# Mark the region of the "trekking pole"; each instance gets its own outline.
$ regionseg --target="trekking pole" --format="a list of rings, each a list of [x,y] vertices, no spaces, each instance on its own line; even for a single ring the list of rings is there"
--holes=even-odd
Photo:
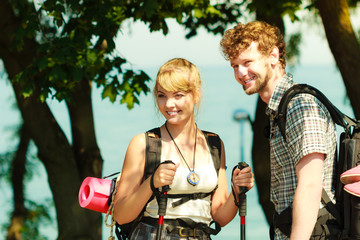
[[[246,207],[246,194],[244,194],[248,191],[247,187],[239,187],[240,193],[239,191],[238,200],[239,198],[238,206],[239,210],[240,222],[241,235],[240,239],[243,240],[245,240],[245,225]],[[240,170],[244,168],[249,166],[247,163],[243,162],[239,162],[237,166]]]
[[[162,187],[162,191],[159,198],[158,205],[159,206],[158,211],[159,218],[158,221],[157,236],[157,240],[160,240],[161,238],[161,234],[163,226],[163,219],[166,213],[167,203],[167,196],[166,198],[167,193],[170,189],[171,188],[167,185]]]
[[[155,239],[159,240],[161,239],[161,235],[163,226],[163,220],[166,213],[167,203],[167,193],[170,189],[169,185],[165,185],[164,187],[163,185],[158,201],[158,216],[159,214],[157,233],[157,238]],[[161,163],[163,164],[170,163],[174,164],[171,160],[167,160],[163,162]]]

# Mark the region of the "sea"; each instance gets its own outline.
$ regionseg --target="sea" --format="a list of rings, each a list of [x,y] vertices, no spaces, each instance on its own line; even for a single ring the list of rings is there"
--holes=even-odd
[[[244,93],[242,87],[235,81],[231,67],[225,66],[198,66],[203,81],[202,98],[199,112],[196,119],[199,128],[205,130],[218,133],[222,139],[225,145],[228,184],[230,189],[230,177],[232,169],[239,161],[245,161],[252,167],[251,155],[252,143],[253,134],[250,126],[250,121],[254,120],[255,109],[258,98],[257,94],[249,96]],[[101,89],[94,88],[92,96],[97,140],[104,160],[103,172],[104,176],[120,171],[128,144],[132,137],[149,129],[164,124],[164,118],[156,110],[152,93],[140,96],[140,105],[136,105],[132,110],[128,110],[125,105],[121,105],[119,101],[112,103],[107,99],[101,99]],[[287,69],[287,71],[293,73],[295,82],[310,84],[319,89],[340,109],[346,114],[352,117],[353,113],[345,92],[345,88],[340,74],[335,65],[329,64],[325,65],[303,65]],[[15,150],[18,143],[15,130],[21,122],[20,114],[16,107],[13,91],[7,79],[6,74],[1,74],[0,79],[0,154]],[[247,193],[247,212],[245,226],[246,239],[255,240],[269,239],[268,233],[269,227],[259,202],[257,189],[255,187]],[[26,198],[36,202],[43,202],[51,198],[51,192],[48,185],[47,178],[43,165],[38,161],[35,165],[37,170],[31,180],[26,186]],[[0,187],[0,238],[5,237],[6,231],[4,227],[9,221],[12,208],[12,192],[8,183],[1,178]],[[67,137],[71,141],[69,117],[64,103],[51,99],[47,101],[55,117],[60,124]],[[240,238],[240,220],[238,214],[229,224],[222,228],[221,232],[212,238],[216,240],[225,239],[231,240]],[[57,230],[55,212],[52,207],[50,211],[52,222],[40,227],[40,231],[48,240],[57,239]],[[236,111],[241,111],[249,115],[250,120],[235,120],[234,116]],[[158,67],[148,67],[144,69],[152,79],[155,79]],[[103,224],[103,239],[107,239],[110,235],[110,229]],[[31,151],[35,155],[37,150],[32,146]],[[153,88],[153,81],[149,86]]]

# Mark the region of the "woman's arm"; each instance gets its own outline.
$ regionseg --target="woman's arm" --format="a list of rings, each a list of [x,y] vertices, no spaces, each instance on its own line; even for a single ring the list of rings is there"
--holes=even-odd
[[[116,221],[120,224],[127,223],[135,219],[140,213],[151,196],[152,195],[152,191],[150,187],[150,179],[146,179],[143,183],[142,181],[145,165],[145,138],[144,134],[139,134],[133,138],[130,142],[126,153],[120,178],[114,202],[114,210],[113,214]]]
[[[225,153],[223,143],[222,144],[221,164],[218,179],[218,187],[214,193],[212,199],[212,204],[211,213],[214,221],[218,223],[222,226],[224,226],[232,220],[235,216],[239,208],[235,204],[235,200],[233,194],[228,195],[228,188],[226,176],[225,165]],[[241,170],[237,168],[234,172],[232,177],[233,179],[235,193],[238,194],[239,192],[239,186],[243,186],[251,189],[254,185],[254,180],[252,172],[250,166]]]
[[[141,212],[149,200],[153,193],[150,185],[151,177],[147,178],[144,182],[143,179],[145,164],[146,142],[144,134],[139,134],[132,139],[127,150],[119,183],[114,202],[114,219],[120,224],[128,223],[135,219]],[[170,164],[161,164],[154,173],[153,179],[155,189],[165,185],[171,185],[178,165]]]

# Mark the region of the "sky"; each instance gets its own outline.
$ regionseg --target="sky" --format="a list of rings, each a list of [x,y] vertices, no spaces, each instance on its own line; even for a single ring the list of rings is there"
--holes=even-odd
[[[168,60],[175,57],[184,57],[191,61],[196,65],[226,65],[229,63],[224,60],[219,47],[221,36],[208,33],[204,29],[200,29],[197,35],[189,40],[185,39],[185,32],[184,28],[176,23],[175,20],[167,21],[169,28],[169,32],[166,37],[160,32],[156,32],[150,33],[147,26],[141,22],[127,22],[122,25],[122,30],[118,34],[116,42],[118,51],[124,57],[137,67],[160,66]],[[306,10],[301,10],[296,14],[300,17],[301,21],[293,23],[285,16],[286,33],[290,33],[298,30],[302,32],[302,42],[300,46],[301,52],[300,61],[300,65],[324,65],[335,64],[335,62],[328,45],[320,17],[316,20],[318,24],[309,26],[307,21],[314,21],[313,16]],[[360,29],[360,7],[358,7],[356,12],[352,11],[350,13],[354,29]],[[251,17],[247,16],[248,20]]]
[[[150,33],[147,26],[143,22],[128,23],[123,24],[121,33],[119,32],[116,40],[117,50],[119,53],[137,67],[160,66],[168,60],[175,57],[184,57],[191,61],[196,65],[228,65],[221,53],[219,46],[221,36],[208,33],[204,29],[200,29],[198,35],[188,40],[184,37],[186,33],[183,27],[178,24],[173,20],[168,21],[169,29],[169,35],[165,36],[160,32],[156,32]],[[287,31],[292,32],[299,29],[305,32],[301,46],[301,53],[300,64],[304,65],[325,64],[333,64],[334,60],[329,49],[324,33],[322,25],[309,30],[305,23],[291,24],[287,20]]]

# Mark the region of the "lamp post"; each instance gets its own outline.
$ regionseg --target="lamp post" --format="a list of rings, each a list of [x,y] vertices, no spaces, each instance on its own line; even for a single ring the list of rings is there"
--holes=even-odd
[[[251,121],[249,113],[245,110],[241,109],[238,109],[234,111],[233,118],[235,121],[239,122],[240,126],[240,161],[243,162],[244,160],[244,124],[243,126],[244,121],[249,121],[249,122],[252,126],[252,121]]]

